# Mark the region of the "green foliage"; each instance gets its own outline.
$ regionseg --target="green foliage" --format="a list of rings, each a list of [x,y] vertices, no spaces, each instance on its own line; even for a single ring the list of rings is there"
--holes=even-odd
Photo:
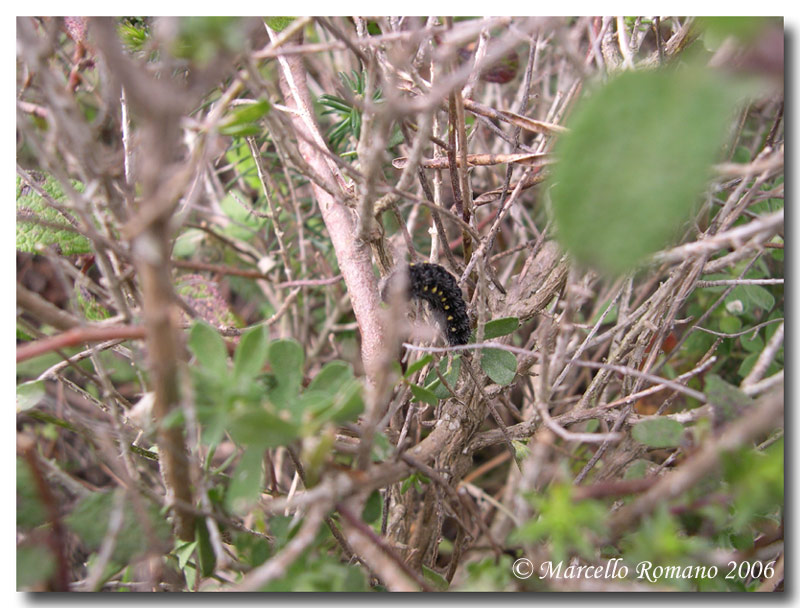
[[[449,359],[443,359],[439,362],[438,367],[439,372],[451,388],[455,389],[461,369],[461,355],[456,355]],[[424,387],[427,391],[431,392],[439,399],[445,399],[451,396],[450,392],[447,387],[441,381],[435,370],[432,370],[426,377],[424,383]]]
[[[211,576],[216,566],[216,558],[210,540],[209,532],[206,525],[205,519],[199,517],[195,520],[197,551],[197,555],[201,574],[205,577]]]
[[[244,451],[235,471],[226,495],[226,508],[244,514],[254,503],[263,485],[262,458],[264,449],[286,445],[301,437],[318,437],[326,424],[342,423],[355,419],[363,410],[362,383],[354,377],[352,366],[341,361],[331,361],[324,365],[303,390],[304,356],[302,347],[294,340],[269,341],[265,327],[258,326],[247,331],[242,335],[233,356],[233,365],[231,370],[224,341],[212,327],[202,322],[196,322],[191,329],[188,344],[197,361],[191,368],[198,418],[201,423],[204,442],[214,447],[227,432]],[[315,460],[324,459],[328,450],[321,444]],[[321,462],[315,462],[311,468],[320,468]]]
[[[639,422],[633,427],[632,432],[633,438],[637,441],[649,447],[657,448],[676,447],[680,445],[684,429],[682,425],[677,421],[666,418],[656,417]]]
[[[503,554],[498,559],[491,557],[468,563],[466,569],[467,575],[463,584],[459,586],[458,591],[466,592],[470,591],[489,592],[508,589],[516,580],[512,574],[512,559],[509,555]]]
[[[178,31],[173,44],[172,52],[177,57],[189,60],[201,66],[207,65],[222,52],[237,52],[243,48],[244,39],[242,35],[242,18],[229,16],[219,17],[212,17],[179,17],[178,22]]]
[[[782,27],[782,19],[773,17],[739,16],[716,16],[712,17],[697,17],[696,26],[704,32],[704,38],[709,47],[716,48],[729,36],[737,38],[740,42],[751,43],[771,24],[778,24]]]
[[[242,204],[249,199],[242,192],[237,189],[232,189],[228,193],[220,202],[220,206],[223,211],[232,221],[227,224],[224,228],[224,234],[235,240],[249,241],[258,233],[267,230],[268,220],[265,218],[256,216]]]
[[[423,565],[422,568],[423,579],[436,591],[447,591],[449,584],[445,578],[435,571]]]
[[[117,26],[118,35],[121,41],[128,51],[133,53],[142,52],[150,34],[149,29],[146,24],[142,19],[132,18],[125,18]]]
[[[410,388],[415,401],[427,403],[434,406],[438,403],[439,397],[432,391],[418,385],[410,384]]]
[[[157,507],[140,498],[142,509],[135,508],[127,498],[121,500],[122,514],[123,518],[111,558],[118,568],[129,563],[134,557],[152,549],[157,542],[167,542],[171,533],[170,526]],[[84,544],[92,551],[98,550],[107,534],[110,520],[116,508],[115,501],[115,493],[94,492],[81,500],[74,510],[65,518],[65,522],[81,539]]]
[[[56,569],[56,559],[52,552],[46,545],[22,545],[17,548],[16,557],[16,589],[21,591],[46,582]]]
[[[44,199],[22,182],[21,178],[16,178],[16,203],[18,215],[16,226],[16,250],[26,252],[35,253],[56,244],[63,255],[71,255],[89,253],[93,250],[87,238],[75,232],[68,220],[58,211],[46,203]],[[57,180],[51,176],[45,175],[43,180],[39,185],[57,204],[64,205],[67,197]],[[73,181],[72,185],[79,193],[85,189],[79,182]],[[36,220],[46,222],[47,225],[38,224]],[[74,217],[75,213],[69,212]]]
[[[706,539],[696,536],[687,536],[682,530],[676,517],[670,514],[666,505],[660,505],[652,516],[646,518],[636,530],[621,541],[621,546],[626,563],[635,564],[646,563],[681,567],[692,566],[708,566],[707,553],[713,547]],[[660,583],[664,584],[676,585],[684,590],[690,590],[693,579],[671,578]],[[649,582],[644,577],[642,582]]]
[[[98,321],[109,318],[111,314],[108,309],[101,304],[88,290],[83,289],[77,284],[74,289],[75,299],[85,318],[90,321]]]
[[[200,364],[216,374],[222,375],[228,372],[227,348],[223,339],[215,329],[205,322],[199,320],[192,327],[189,333],[188,345]]]
[[[260,99],[255,102],[237,106],[220,122],[219,128],[219,132],[224,135],[228,135],[236,137],[242,137],[259,135],[263,128],[258,121],[270,111],[271,105],[267,99]]]
[[[605,533],[606,529],[605,519],[607,515],[607,509],[600,501],[590,500],[574,501],[572,497],[572,486],[568,484],[557,484],[550,487],[545,493],[528,495],[528,500],[539,513],[514,531],[509,539],[513,542],[535,542],[550,541],[550,554],[554,562],[564,561],[571,555],[576,554],[588,559],[594,559],[593,538]]]
[[[47,510],[40,500],[38,495],[36,483],[26,462],[22,458],[16,457],[16,523],[18,527],[30,529],[44,524],[47,520]]]
[[[505,318],[495,319],[486,323],[484,327],[484,340],[488,340],[510,334],[517,330],[519,326],[519,319],[516,317],[507,317]]]
[[[400,490],[401,494],[405,494],[412,487],[416,492],[420,493],[424,492],[424,486],[430,483],[430,480],[423,474],[419,472],[414,472],[402,482]]]
[[[362,112],[358,107],[346,99],[331,94],[322,94],[317,101],[324,108],[321,112],[322,116],[331,115],[335,121],[329,129],[327,134],[331,147],[334,151],[341,152],[344,144],[349,141],[354,144],[360,137],[362,121]],[[343,72],[338,73],[344,88],[348,93],[348,98],[354,98],[359,101],[363,100],[366,93],[366,73],[352,70],[352,79]],[[388,143],[387,147],[391,148],[399,144],[404,139],[399,128],[395,126]],[[380,103],[382,99],[382,90],[376,86],[372,97],[374,103]],[[351,146],[349,151],[343,154],[354,155],[354,151]]]
[[[516,356],[509,351],[497,349],[484,349],[480,362],[482,368],[492,381],[502,386],[508,385],[513,381],[516,374],[517,363]]]
[[[268,27],[277,32],[283,31],[287,27],[296,19],[294,17],[280,16],[278,17],[267,17],[265,21]]]
[[[687,220],[710,176],[711,165],[716,160],[732,113],[739,98],[738,89],[717,75],[694,69],[650,71],[625,72],[589,96],[574,113],[570,125],[571,131],[560,138],[553,153],[558,159],[550,180],[554,214],[561,242],[579,261],[610,273],[624,272],[674,239],[678,228]]]
[[[225,496],[226,507],[230,512],[240,515],[246,514],[255,504],[262,490],[264,478],[263,465],[263,450],[259,447],[251,447],[244,452],[234,472],[233,477]]]
[[[734,386],[726,382],[716,374],[710,374],[706,379],[705,393],[714,411],[716,423],[729,422],[745,414],[747,410],[753,407],[753,399]]]
[[[261,591],[276,592],[363,592],[368,590],[366,578],[362,569],[355,564],[344,564],[338,559],[325,554],[319,554],[313,556],[307,555],[296,560],[290,565],[284,577],[274,580],[262,588]]]
[[[45,386],[43,380],[36,380],[27,382],[17,385],[16,390],[16,408],[18,413],[34,407],[40,403],[45,394]]]
[[[760,518],[778,518],[782,516],[784,497],[784,443],[782,438],[762,452],[745,449],[726,455],[724,459],[724,477],[734,490],[735,496],[730,506],[732,520],[730,524],[732,531],[739,533],[752,527]]]

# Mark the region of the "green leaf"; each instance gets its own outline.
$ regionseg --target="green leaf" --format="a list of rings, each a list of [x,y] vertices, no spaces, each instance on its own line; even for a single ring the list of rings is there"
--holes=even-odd
[[[304,355],[303,350],[299,343],[294,340],[280,340],[271,342],[268,353],[268,359],[277,382],[277,386],[270,391],[270,399],[277,405],[284,407],[289,406],[292,399],[296,398],[302,383],[304,362]],[[330,382],[335,373],[335,369],[327,373],[321,382]]]
[[[736,287],[741,289],[747,299],[757,308],[767,311],[771,309],[775,304],[775,300],[773,296],[768,290],[761,286],[757,285],[741,285]]]
[[[422,571],[424,580],[436,591],[446,591],[449,586],[448,580],[437,572],[424,565],[423,564]]]
[[[210,542],[210,538],[205,519],[201,517],[196,517],[195,522],[197,545],[197,552],[200,569],[201,574],[205,577],[212,576],[216,565],[216,557]]]
[[[155,505],[148,503],[142,508],[135,511],[130,501],[122,500],[123,522],[118,533],[112,557],[113,562],[119,567],[128,563],[137,555],[153,549],[153,540],[167,541],[171,535],[170,525]],[[65,518],[65,522],[78,536],[86,547],[91,551],[97,551],[107,536],[110,517],[116,508],[115,493],[93,492],[80,501],[74,510]],[[142,524],[142,517],[146,517],[149,530],[145,531]]]
[[[58,211],[46,203],[45,200],[17,177],[16,184],[16,203],[18,215],[16,225],[16,249],[23,252],[36,253],[56,244],[63,255],[89,254],[92,250],[89,240],[80,234],[76,233],[67,219]],[[66,202],[67,196],[56,179],[46,174],[39,185],[55,202],[68,207]],[[73,187],[81,193],[85,187],[80,182],[73,182]],[[35,179],[37,175],[30,176]],[[70,210],[70,215],[75,216]]]
[[[261,99],[253,103],[237,106],[221,123],[219,127],[219,132],[224,135],[240,136],[251,135],[257,135],[261,132],[262,128],[257,122],[271,110],[271,104],[265,99]],[[249,128],[252,132],[246,133]]]
[[[519,326],[519,319],[516,317],[507,317],[490,321],[484,325],[484,340],[486,340],[502,336],[507,335],[515,331]]]
[[[250,382],[256,376],[260,374],[267,359],[267,352],[269,344],[264,326],[259,325],[246,332],[242,336],[234,354],[234,376],[237,383]]]
[[[434,406],[438,403],[439,399],[434,392],[425,388],[414,384],[409,384],[410,388],[414,398],[417,401],[427,403]]]
[[[439,371],[445,379],[449,386],[455,389],[460,372],[461,362],[460,355],[452,356],[452,363],[448,369],[449,360],[445,359],[441,360],[438,367]],[[438,399],[445,399],[451,396],[448,389],[441,381],[435,370],[432,370],[427,376],[424,383],[426,389],[433,392]]]
[[[633,426],[632,432],[633,438],[637,441],[650,447],[659,448],[676,447],[680,444],[683,433],[683,426],[675,420],[661,417],[642,421]]]
[[[16,457],[16,526],[23,528],[35,528],[46,522],[48,518],[47,510],[40,497],[36,487],[36,483],[26,462],[20,457]]]
[[[258,217],[251,213],[252,212],[242,204],[250,200],[240,191],[233,188],[220,202],[220,206],[222,210],[232,221],[227,224],[224,229],[224,233],[232,238],[247,241],[253,238],[258,232],[263,230],[268,220],[262,217]],[[257,182],[258,188],[261,184]]]
[[[430,354],[424,356],[414,363],[408,367],[404,376],[406,378],[410,377],[411,375],[415,373],[433,360],[433,356]]]
[[[34,407],[40,403],[46,392],[43,379],[35,381],[31,381],[21,384],[16,387],[16,407],[18,413]]]
[[[258,177],[256,165],[248,145],[243,139],[234,140],[226,153],[226,160],[233,165],[237,173],[249,187],[259,192],[261,188],[261,183]]]
[[[175,549],[174,554],[177,559],[179,569],[182,570],[186,567],[187,563],[191,558],[197,545],[197,540],[185,543]]]
[[[609,273],[621,273],[636,265],[646,256],[668,245],[677,235],[705,188],[739,95],[734,85],[712,73],[695,69],[626,71],[584,100],[573,116],[570,132],[561,136],[554,151],[557,161],[550,180],[553,210],[561,242],[579,261]]]
[[[306,390],[309,391],[320,391],[330,393],[336,392],[340,388],[348,381],[354,378],[352,366],[344,361],[334,360],[325,364],[310,382]]]
[[[502,386],[510,384],[514,379],[517,367],[517,361],[514,354],[505,350],[495,349],[485,349],[481,361],[481,367],[493,382]]]
[[[246,408],[246,411],[234,414],[229,427],[231,435],[238,445],[265,448],[276,447],[286,445],[298,437],[298,428],[295,424],[280,417],[273,413],[268,411],[258,404]]]
[[[716,374],[711,374],[706,377],[705,392],[714,413],[714,419],[715,425],[734,420],[753,407],[753,399],[734,386],[726,382]]]
[[[262,490],[264,481],[263,462],[264,450],[260,447],[249,447],[244,453],[234,471],[233,476],[225,497],[225,504],[230,511],[238,515],[244,515],[255,505]]]
[[[17,547],[16,556],[16,591],[24,591],[38,585],[45,583],[56,570],[56,558],[51,549],[45,545],[22,545]]]
[[[641,479],[645,478],[650,465],[649,461],[642,459],[637,459],[630,464],[625,471],[623,478],[626,479]]]
[[[568,483],[551,486],[545,493],[527,496],[529,500],[539,512],[538,517],[534,517],[513,532],[511,539],[515,541],[537,542],[543,539],[548,539],[552,547],[550,554],[554,563],[565,560],[573,553],[577,553],[590,560],[595,550],[590,540],[593,533],[600,534],[605,533],[605,520],[608,512],[606,507],[601,501],[595,500],[574,501],[572,497],[573,489]]]
[[[383,500],[379,491],[375,490],[370,494],[365,503],[362,513],[361,519],[365,522],[369,524],[375,523],[381,515],[383,506]]]
[[[191,328],[188,340],[188,346],[200,364],[220,376],[228,372],[228,360],[227,349],[224,340],[215,329],[203,321],[196,321]]]
[[[265,20],[268,27],[274,31],[279,32],[283,30],[291,24],[295,19],[295,17],[280,16],[278,17],[266,17]]]

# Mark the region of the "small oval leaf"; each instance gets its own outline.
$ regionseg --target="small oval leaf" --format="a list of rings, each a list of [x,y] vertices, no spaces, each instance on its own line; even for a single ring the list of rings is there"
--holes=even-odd
[[[515,331],[519,326],[519,319],[516,317],[507,317],[490,321],[484,325],[484,340],[490,339],[510,334]]]
[[[676,421],[666,418],[655,418],[642,421],[635,425],[632,430],[633,439],[649,447],[658,448],[676,447],[680,444],[683,431],[683,426]]]
[[[504,386],[510,384],[514,379],[517,367],[517,361],[514,354],[504,350],[496,349],[486,349],[481,359],[481,367],[490,379],[497,384]]]

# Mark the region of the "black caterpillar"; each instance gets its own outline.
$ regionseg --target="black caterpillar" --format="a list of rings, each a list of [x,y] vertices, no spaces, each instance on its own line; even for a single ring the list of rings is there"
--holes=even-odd
[[[470,322],[461,290],[458,285],[455,277],[440,265],[427,263],[411,263],[409,267],[409,287],[410,297],[427,301],[435,317],[446,330],[446,336],[450,345],[459,345],[467,343],[471,334]]]

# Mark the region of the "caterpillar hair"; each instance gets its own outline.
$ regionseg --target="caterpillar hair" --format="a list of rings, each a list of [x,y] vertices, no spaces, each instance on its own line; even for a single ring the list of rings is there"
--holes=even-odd
[[[409,294],[411,298],[427,301],[434,316],[445,330],[447,340],[450,345],[459,345],[467,343],[471,334],[470,322],[461,290],[458,285],[455,277],[440,265],[427,263],[411,263],[408,270],[409,278]]]

